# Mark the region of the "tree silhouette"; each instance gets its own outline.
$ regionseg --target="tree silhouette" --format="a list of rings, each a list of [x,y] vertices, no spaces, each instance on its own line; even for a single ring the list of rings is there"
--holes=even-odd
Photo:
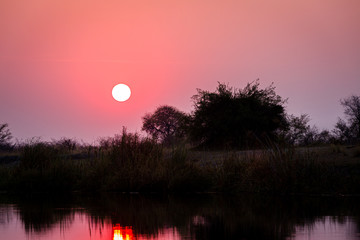
[[[7,149],[11,147],[11,143],[10,142],[12,138],[11,132],[10,131],[8,127],[8,124],[4,123],[6,124],[0,124],[0,149]]]
[[[283,105],[285,101],[275,93],[275,88],[272,84],[264,89],[259,88],[259,81],[257,80],[251,83],[248,83],[244,89],[234,90],[221,82],[214,93],[198,89],[198,94],[193,96],[195,110],[192,117],[190,132],[192,139],[202,145],[210,147],[236,147],[254,144],[257,140],[266,136],[272,138],[275,136],[275,131],[287,123],[286,122]]]
[[[340,118],[339,119],[335,126],[334,132],[338,137],[341,141],[350,142],[359,141],[360,139],[360,96],[353,95],[351,96],[340,100],[341,105],[344,107],[344,112],[346,119],[346,121]]]
[[[167,145],[171,144],[184,137],[186,132],[186,127],[188,120],[189,122],[189,117],[184,113],[171,106],[164,105],[157,108],[155,112],[150,114],[150,113],[146,114],[143,118],[143,123],[142,130],[146,132],[151,135],[154,139],[158,140],[164,144]]]
[[[288,144],[300,146],[312,145],[317,144],[317,145],[321,144],[325,144],[329,143],[334,140],[333,137],[328,130],[324,130],[320,131],[315,125],[311,126],[309,124],[310,119],[308,114],[302,114],[299,116],[287,115],[286,119],[287,119],[287,127],[278,131],[279,140],[283,141]]]

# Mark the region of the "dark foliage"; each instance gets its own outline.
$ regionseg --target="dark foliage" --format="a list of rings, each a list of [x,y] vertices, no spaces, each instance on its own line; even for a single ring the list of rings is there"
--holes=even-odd
[[[360,166],[352,156],[345,159],[353,161],[346,163],[332,163],[319,159],[318,153],[280,146],[275,143],[271,143],[262,150],[250,151],[236,151],[222,152],[221,157],[214,158],[213,152],[202,152],[206,157],[200,156],[198,151],[190,151],[183,147],[177,147],[170,150],[150,139],[142,138],[137,135],[124,132],[120,135],[103,140],[100,146],[80,147],[75,154],[68,151],[53,143],[36,142],[27,144],[21,147],[19,157],[7,162],[0,163],[0,191],[19,192],[54,192],[87,191],[91,192],[106,191],[131,192],[219,192],[236,193],[245,191],[254,192],[297,193],[334,193],[351,194],[360,192],[359,180]],[[339,153],[333,152],[329,158],[337,157]],[[358,157],[359,153],[354,149],[354,157]]]
[[[225,147],[245,147],[254,145],[258,140],[264,137],[273,139],[276,130],[285,126],[286,122],[284,111],[284,101],[280,96],[275,93],[275,88],[272,84],[264,89],[259,88],[259,80],[247,84],[244,89],[237,90],[219,82],[216,92],[209,92],[198,89],[198,94],[193,96],[195,109],[190,129],[190,133],[193,140],[203,146],[220,148]]]
[[[11,142],[12,136],[10,131],[8,127],[8,124],[4,123],[6,124],[0,124],[0,150],[8,150],[12,148]]]
[[[302,114],[298,117],[293,115],[288,115],[286,116],[287,126],[285,129],[281,129],[278,133],[278,135],[280,139],[288,144],[293,145],[303,145],[304,140],[306,136],[310,129],[310,127],[307,123],[311,120],[307,114]]]
[[[55,145],[62,151],[70,153],[74,151],[79,147],[79,143],[75,140],[70,138],[66,138],[64,137],[59,140],[53,140],[53,144]]]
[[[168,145],[172,144],[184,138],[185,136],[186,126],[190,118],[184,113],[171,106],[165,106],[161,106],[157,108],[155,112],[151,114],[146,114],[143,118],[143,123],[142,130],[146,132],[151,135],[153,139],[160,140],[163,144]]]
[[[342,142],[349,143],[360,142],[360,96],[351,95],[353,96],[340,100],[341,105],[344,107],[344,113],[346,117],[346,121],[340,118],[339,119],[335,126],[334,132],[339,140]]]
[[[335,142],[334,138],[328,130],[319,131],[316,126],[312,126],[312,127],[308,124],[310,120],[309,116],[306,114],[302,114],[298,117],[293,115],[287,115],[286,119],[287,121],[287,127],[278,131],[278,136],[280,141],[290,145],[300,146],[321,145],[327,144]]]

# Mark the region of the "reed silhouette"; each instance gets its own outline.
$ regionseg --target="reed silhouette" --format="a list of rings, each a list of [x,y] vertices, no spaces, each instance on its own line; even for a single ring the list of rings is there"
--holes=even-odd
[[[98,146],[82,146],[69,152],[68,148],[58,143],[34,142],[23,145],[19,150],[19,156],[7,163],[0,165],[0,190],[11,192],[62,192],[81,191],[96,192],[103,191],[138,192],[215,192],[238,193],[246,191],[284,193],[288,194],[299,193],[326,194],[354,194],[360,192],[360,165],[358,161],[358,148],[344,148],[328,147],[311,150],[306,148],[300,149],[285,145],[280,145],[269,140],[264,145],[262,149],[242,151],[221,151],[217,153],[212,151],[199,151],[190,149],[185,145],[179,145],[168,148],[150,138],[143,138],[136,134],[132,134],[124,130],[121,134],[114,137],[103,139]]]

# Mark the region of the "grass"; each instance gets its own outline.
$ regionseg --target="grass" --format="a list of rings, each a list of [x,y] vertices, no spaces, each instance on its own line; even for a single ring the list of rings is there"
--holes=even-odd
[[[341,146],[335,146],[316,148],[296,148],[281,146],[271,143],[262,150],[246,151],[201,152],[189,150],[184,144],[167,149],[150,139],[140,137],[136,134],[127,133],[124,129],[123,133],[112,138],[102,139],[97,146],[78,146],[72,145],[71,149],[58,142],[47,143],[38,141],[25,144],[17,149],[17,155],[13,152],[8,154],[14,162],[5,161],[0,166],[0,190],[11,192],[87,191],[146,192],[225,192],[229,193],[252,192],[268,192],[286,194],[290,193],[321,194],[360,194],[360,171],[359,146],[348,148]],[[8,159],[3,152],[1,158]]]

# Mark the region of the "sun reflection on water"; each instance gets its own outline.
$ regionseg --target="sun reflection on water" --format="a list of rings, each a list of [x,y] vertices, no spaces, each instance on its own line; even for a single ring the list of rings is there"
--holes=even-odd
[[[113,240],[133,240],[134,238],[133,232],[131,227],[121,227],[120,224],[117,224],[113,226]]]

